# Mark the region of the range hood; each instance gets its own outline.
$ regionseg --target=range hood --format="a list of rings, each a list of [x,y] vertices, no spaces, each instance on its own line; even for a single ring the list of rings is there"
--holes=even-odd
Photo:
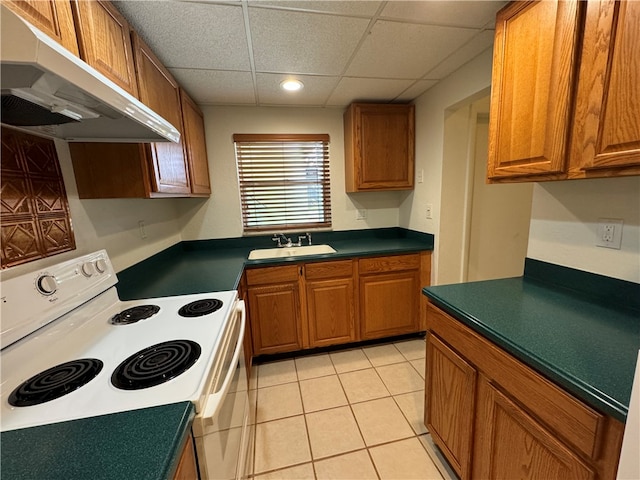
[[[176,128],[130,94],[3,5],[0,5],[1,30],[0,65],[2,104],[0,108],[2,123],[43,135],[71,141],[128,142],[144,142],[179,141],[180,133]]]

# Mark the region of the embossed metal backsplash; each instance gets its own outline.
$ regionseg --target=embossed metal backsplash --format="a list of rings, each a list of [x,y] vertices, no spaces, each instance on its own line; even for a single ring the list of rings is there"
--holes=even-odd
[[[54,141],[8,128],[2,126],[0,218],[1,230],[1,267],[5,268],[75,249],[75,242],[66,193]]]

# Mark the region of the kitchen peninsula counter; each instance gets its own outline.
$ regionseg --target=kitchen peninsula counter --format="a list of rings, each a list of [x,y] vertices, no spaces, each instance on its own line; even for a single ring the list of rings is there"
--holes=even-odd
[[[189,432],[195,409],[190,401],[172,404],[16,430],[2,433],[1,461],[3,478],[15,480],[25,480],[53,478],[107,480],[136,479],[160,480],[171,478],[176,470],[182,447]]]
[[[523,277],[429,287],[423,288],[423,293],[437,306],[594,408],[625,423],[627,415],[637,356],[640,348],[640,285],[533,260],[527,258]]]
[[[395,227],[379,229],[330,232],[313,232],[312,237],[313,245],[328,244],[335,249],[337,253],[256,260],[248,260],[249,252],[254,249],[271,248],[275,246],[270,236],[247,237],[232,239],[185,241],[177,244],[141,262],[118,273],[118,293],[121,300],[127,300],[232,290],[237,289],[244,267],[279,265],[300,262],[331,260],[378,255],[389,255],[433,250],[434,240],[433,235]],[[297,234],[290,234],[292,240],[297,240]]]

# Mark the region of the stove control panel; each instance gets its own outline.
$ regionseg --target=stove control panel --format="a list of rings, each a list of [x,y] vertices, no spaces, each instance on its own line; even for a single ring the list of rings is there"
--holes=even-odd
[[[113,286],[118,282],[106,250],[101,250],[50,266],[43,270],[39,270],[1,282],[0,312],[2,317],[0,336],[0,348],[13,343],[63,315]]]

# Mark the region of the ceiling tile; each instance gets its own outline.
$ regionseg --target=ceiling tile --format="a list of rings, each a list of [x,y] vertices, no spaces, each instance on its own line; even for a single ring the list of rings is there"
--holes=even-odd
[[[508,2],[502,1],[389,1],[381,14],[381,18],[389,18],[407,20],[414,22],[443,25],[473,27],[479,28],[490,22],[495,22],[495,15],[497,10]]]
[[[346,15],[370,16],[374,15],[382,3],[381,1],[368,1],[364,0],[354,1],[337,1],[333,0],[329,1],[301,0],[303,1],[287,0],[249,0],[249,6],[273,6],[281,8],[296,9],[308,11],[323,12]]]
[[[115,3],[118,8],[166,66],[172,68],[192,68],[242,70],[250,70],[248,47],[241,6],[161,1],[129,1]]]
[[[190,69],[171,69],[169,70],[197,104],[255,104],[255,97],[251,72],[218,71]]]
[[[281,74],[269,74],[257,73],[258,96],[260,105],[292,105],[315,106],[323,106],[340,77],[327,77],[296,75],[295,78],[303,82],[304,88],[297,92],[285,92],[280,87],[280,83],[288,77]]]
[[[345,106],[354,101],[360,101],[365,102],[369,101],[388,102],[393,100],[413,83],[411,80],[381,79],[357,78],[348,78],[344,77],[340,82],[335,90],[327,102],[327,106]]]
[[[257,71],[274,73],[278,72],[308,74],[336,75],[341,73],[368,25],[368,20],[364,19],[255,8],[250,8],[249,12],[255,65]]]
[[[374,26],[371,33],[364,42],[348,69],[345,75],[355,77],[399,78],[412,79],[418,79],[477,33],[477,30],[448,27],[430,26],[383,21],[378,21]]]
[[[425,78],[432,79],[442,79],[484,51],[488,48],[492,47],[495,33],[493,30],[485,30],[476,35],[475,37],[436,66],[433,69],[426,73]]]
[[[400,94],[395,100],[398,101],[404,101],[408,102],[413,100],[420,96],[426,91],[437,83],[437,80],[420,80]]]

